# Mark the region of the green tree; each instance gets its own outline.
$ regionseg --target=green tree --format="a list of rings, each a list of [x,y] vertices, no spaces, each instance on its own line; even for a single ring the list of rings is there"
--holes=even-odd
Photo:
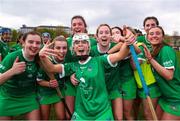
[[[11,41],[13,42],[17,42],[16,41],[18,34],[17,30],[13,29],[12,32],[12,37]]]
[[[17,30],[13,29],[12,31],[11,40],[12,41],[8,42],[8,46],[10,47],[14,45],[16,43],[16,39],[18,35],[18,34]]]

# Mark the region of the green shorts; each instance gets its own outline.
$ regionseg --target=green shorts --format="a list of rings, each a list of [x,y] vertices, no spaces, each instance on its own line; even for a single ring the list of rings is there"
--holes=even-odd
[[[43,96],[39,96],[39,103],[42,105],[46,105],[55,103],[60,102],[63,100],[56,94],[52,94],[54,95]]]
[[[122,78],[121,79],[122,83],[121,88],[123,96],[123,99],[127,100],[131,100],[136,98],[136,96],[137,86],[135,81],[134,76],[130,76],[128,77],[124,78],[126,77]]]
[[[76,96],[76,87],[73,85],[72,84],[70,80],[71,79],[67,79],[65,83],[64,92],[65,90],[65,96]]]
[[[156,98],[161,96],[161,93],[157,84],[158,83],[153,83],[155,84],[152,84],[148,86],[149,92],[150,99],[151,98]],[[138,87],[138,96],[143,99],[147,98],[146,97],[146,96],[144,92],[143,88],[139,89]]]
[[[164,112],[171,114],[171,115],[180,116],[180,102],[178,103],[171,103],[164,100],[165,99],[160,98],[158,102],[158,103]]]
[[[38,103],[36,94],[34,93],[31,95],[29,95],[21,97],[14,97],[0,93],[0,116],[15,116],[30,112],[34,110],[40,109],[39,108],[39,103]]]
[[[99,121],[100,120],[107,121],[111,121],[112,120],[113,121],[114,120],[113,115],[111,108],[110,108],[105,112],[103,113],[105,114],[103,114],[99,117],[96,119],[84,119],[81,117],[75,112],[73,113],[71,121],[72,119],[72,121],[81,120],[95,120]],[[93,117],[92,116],[92,118],[93,118]]]
[[[109,93],[109,99],[112,100],[119,98],[122,98],[122,91],[117,89],[112,91]]]

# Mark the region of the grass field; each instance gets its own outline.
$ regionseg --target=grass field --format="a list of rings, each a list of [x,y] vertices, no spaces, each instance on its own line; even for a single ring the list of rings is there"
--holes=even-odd
[[[177,59],[179,60],[180,63],[180,51],[176,51],[177,55]]]

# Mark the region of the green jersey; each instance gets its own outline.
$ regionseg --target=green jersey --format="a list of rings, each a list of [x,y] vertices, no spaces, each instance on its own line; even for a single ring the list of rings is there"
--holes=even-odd
[[[140,43],[144,43],[151,52],[152,50],[152,45],[151,44],[147,39],[146,35],[142,36],[138,36],[137,38],[137,42]]]
[[[91,47],[90,55],[93,57],[94,57],[106,54],[108,52],[101,52],[100,47],[99,49],[98,42],[97,44]],[[109,45],[109,49],[107,51],[109,50],[117,44],[115,43],[110,43]]]
[[[180,70],[179,63],[178,63],[176,54],[174,50],[169,46],[164,46],[160,51],[158,55],[155,58],[155,59],[159,64],[168,69],[174,69],[174,75],[172,80],[167,80],[161,76],[155,71],[155,76],[159,86],[162,93],[162,98],[168,102],[176,103],[176,102],[180,103],[180,73],[179,75]]]
[[[64,71],[62,71],[62,74],[69,75],[70,75],[73,73],[75,73],[76,77],[79,81],[79,85],[77,87],[76,97],[75,104],[75,111],[78,115],[84,119],[93,120],[97,119],[102,115],[108,110],[111,108],[108,98],[108,96],[105,84],[105,75],[104,71],[112,66],[113,66],[110,61],[109,58],[109,56],[105,55],[104,56],[100,56],[92,58],[90,56],[84,63],[78,62],[72,63],[68,63],[64,65]]]
[[[23,55],[23,50],[20,50],[13,52],[7,55],[2,62],[0,68],[0,73],[3,73],[8,70],[12,67],[14,62],[17,57],[19,57],[19,62],[23,61],[24,62],[26,63],[26,68],[24,72],[20,74],[16,75],[15,75],[8,80],[0,86],[0,93],[2,93],[6,95],[9,95],[15,97],[19,97],[23,96],[30,95],[36,91],[36,78],[38,70],[38,67],[35,61],[30,61],[26,59]]]
[[[106,86],[109,94],[112,92],[110,91],[116,90],[118,87],[118,81],[120,81],[119,76],[120,76],[119,67],[120,66],[117,66],[113,68],[109,68],[105,70],[105,74]],[[97,45],[92,47],[90,53],[91,56],[95,57],[106,54],[107,53],[101,52],[101,50],[99,48],[98,43]],[[110,50],[114,45],[115,47],[116,43],[110,43],[109,45],[109,49],[107,50]]]
[[[22,46],[19,44],[17,44],[15,45],[10,48],[11,52],[13,52],[17,50],[22,49]]]
[[[6,43],[1,40],[0,41],[0,54],[2,59],[2,61],[5,57],[10,51],[8,46],[7,43]]]
[[[41,96],[46,96],[54,94],[57,94],[56,90],[53,88],[46,87],[42,86],[38,86],[38,92],[40,95]],[[43,69],[39,69],[39,71],[37,77],[37,81],[43,81],[41,80],[45,81],[43,80],[48,81],[50,80],[50,79],[46,73]],[[55,77],[58,82],[60,90],[61,88],[61,91],[64,86],[65,79],[64,78],[60,78],[59,75],[60,74],[55,74]],[[58,62],[53,58],[51,59],[52,63],[57,64]]]
[[[65,59],[65,62],[74,62],[79,60],[73,55],[72,48],[72,37],[68,37],[67,39],[68,49]],[[96,45],[97,41],[96,43],[96,39],[92,38],[90,38],[90,43],[91,47],[95,45]]]

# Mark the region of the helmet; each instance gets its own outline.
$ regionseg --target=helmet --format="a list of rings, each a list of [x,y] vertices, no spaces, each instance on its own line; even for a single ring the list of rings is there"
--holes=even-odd
[[[8,42],[11,41],[11,36],[12,38],[11,33],[11,29],[7,28],[1,28],[0,31],[1,38],[4,42]]]
[[[74,55],[74,52],[72,48],[73,48],[75,40],[76,41],[87,41],[89,45],[89,50],[88,54],[90,51],[90,39],[88,35],[89,34],[83,33],[76,33],[78,34],[74,34],[72,40],[72,44],[71,48],[72,46],[71,51],[72,55]]]
[[[11,29],[7,28],[1,28],[0,32],[3,36],[4,33],[11,33]]]
[[[46,37],[50,38],[50,34],[48,32],[44,32],[43,34],[42,32],[42,37]]]
[[[77,33],[79,34],[74,34],[73,38],[72,39],[73,43],[72,44],[76,41],[78,40],[81,41],[87,41],[89,44],[90,46],[90,41],[89,36],[85,33]]]

